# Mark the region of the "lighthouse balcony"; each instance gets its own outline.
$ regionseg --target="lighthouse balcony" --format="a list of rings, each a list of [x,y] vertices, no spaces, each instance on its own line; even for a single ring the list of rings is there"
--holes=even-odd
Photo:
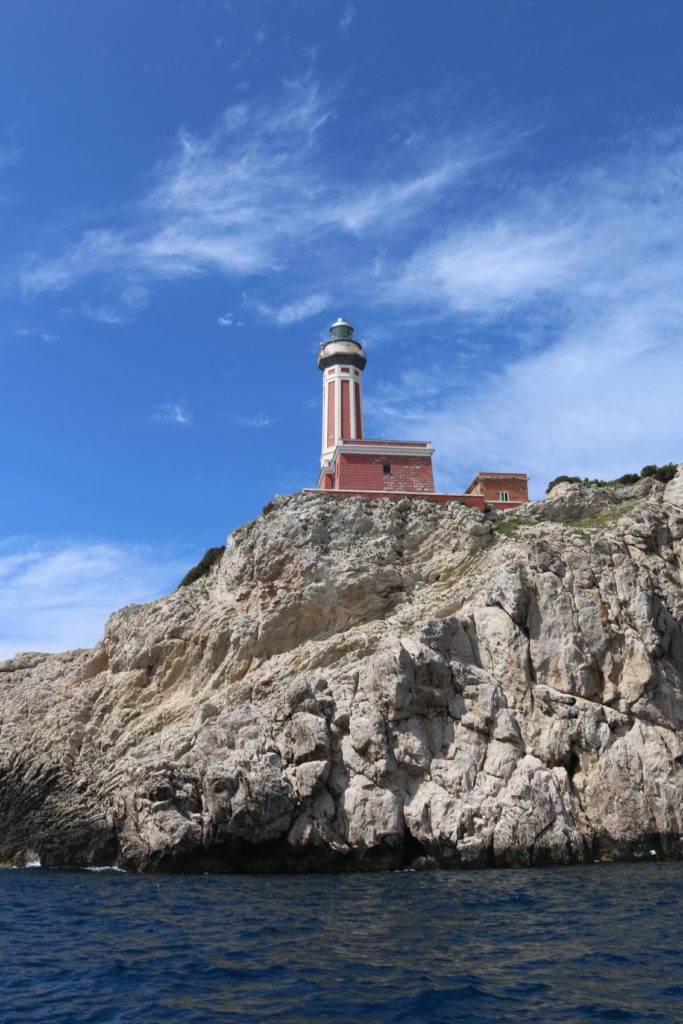
[[[367,362],[367,356],[364,346],[359,342],[353,339],[333,339],[321,344],[318,357],[318,366],[322,371],[333,365],[350,365],[363,370]]]

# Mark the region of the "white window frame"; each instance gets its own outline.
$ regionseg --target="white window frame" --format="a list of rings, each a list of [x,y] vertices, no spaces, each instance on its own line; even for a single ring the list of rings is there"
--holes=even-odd
[[[504,502],[508,502],[510,500],[509,497],[509,492],[507,491],[500,491],[499,493],[500,495],[499,500]]]

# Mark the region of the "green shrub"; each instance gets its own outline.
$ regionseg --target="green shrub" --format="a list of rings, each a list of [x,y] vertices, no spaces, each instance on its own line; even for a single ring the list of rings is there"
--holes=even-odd
[[[675,477],[677,470],[677,466],[673,463],[669,463],[655,469],[654,477],[661,482],[667,483]]]
[[[208,576],[213,567],[221,558],[225,550],[225,546],[211,547],[206,551],[199,563],[189,570],[179,584],[177,589],[188,586],[203,577]]]
[[[653,464],[643,467],[640,474],[642,478],[653,477],[659,481],[665,483],[670,481],[676,474],[677,466],[673,463],[669,463],[659,467]]]
[[[615,483],[622,485],[629,485],[634,484],[638,482],[640,478],[639,474],[635,473],[627,473],[616,479]]]
[[[586,487],[609,488],[613,488],[622,485],[622,478],[611,480],[605,480],[597,478],[592,479],[588,478],[584,478],[582,482]],[[633,482],[637,481],[639,478],[636,474]],[[624,474],[624,478],[630,476],[630,474]]]

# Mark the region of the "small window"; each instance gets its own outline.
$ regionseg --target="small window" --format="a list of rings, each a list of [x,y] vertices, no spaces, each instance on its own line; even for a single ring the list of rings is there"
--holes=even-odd
[[[501,491],[500,494],[500,501],[506,502],[509,501],[509,492],[505,491]]]
[[[384,475],[391,475],[391,465],[389,464],[384,464],[383,467],[383,471]]]

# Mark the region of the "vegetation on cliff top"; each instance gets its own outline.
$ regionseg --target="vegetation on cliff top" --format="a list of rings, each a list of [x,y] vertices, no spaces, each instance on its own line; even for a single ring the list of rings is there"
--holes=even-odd
[[[221,558],[225,550],[225,545],[209,548],[205,553],[200,562],[190,569],[178,585],[178,589],[185,587],[208,575],[214,566]]]
[[[659,481],[666,483],[673,479],[677,470],[676,464],[670,463],[658,467],[654,464],[643,467],[640,473],[627,473],[613,480],[582,478],[578,476],[560,475],[550,481],[546,489],[546,493],[550,492],[553,487],[562,482],[575,483],[582,483],[587,486],[602,487],[614,487],[634,484],[643,478],[653,477]]]

